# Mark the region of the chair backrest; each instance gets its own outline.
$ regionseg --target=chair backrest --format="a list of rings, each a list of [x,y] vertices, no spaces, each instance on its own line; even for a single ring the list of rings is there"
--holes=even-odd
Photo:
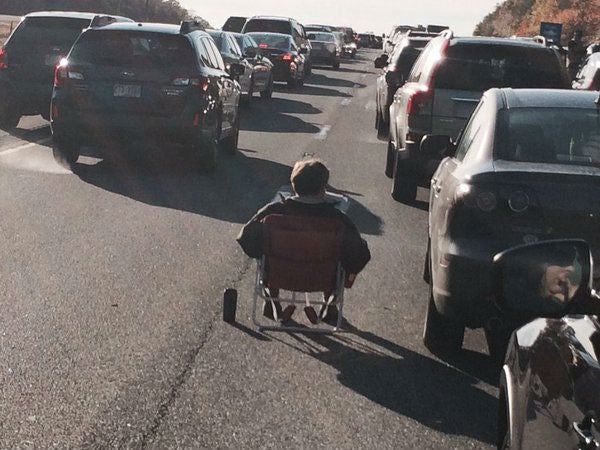
[[[338,264],[340,260],[344,230],[344,225],[340,220],[303,216],[281,215],[272,214],[263,219],[263,253],[265,257],[265,269],[262,282],[268,287],[298,292],[334,291],[336,287],[336,279]]]

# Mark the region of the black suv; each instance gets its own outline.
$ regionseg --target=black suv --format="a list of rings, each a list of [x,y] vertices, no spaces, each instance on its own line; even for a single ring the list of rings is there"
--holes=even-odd
[[[78,159],[80,146],[90,141],[97,143],[106,150],[115,141],[149,138],[180,143],[205,170],[212,170],[216,165],[219,146],[229,153],[236,152],[239,129],[238,109],[240,93],[239,84],[232,79],[243,72],[243,67],[231,63],[229,74],[213,40],[196,22],[186,21],[181,26],[144,23],[118,23],[99,28],[91,28],[83,32],[66,59],[62,60],[56,70],[51,109],[51,124],[53,133],[55,158],[70,166]]]
[[[67,54],[83,29],[118,21],[131,21],[131,19],[115,16],[103,16],[91,13],[67,12],[35,12],[25,16],[3,47],[0,48],[0,128],[13,128],[18,124],[21,116],[41,114],[45,119],[49,119],[51,93],[54,70],[59,60]]]

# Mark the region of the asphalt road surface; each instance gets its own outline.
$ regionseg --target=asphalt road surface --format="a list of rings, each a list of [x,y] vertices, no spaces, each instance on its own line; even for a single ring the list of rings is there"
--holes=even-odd
[[[497,411],[497,375],[488,360],[481,332],[467,332],[465,350],[451,361],[442,361],[425,350],[420,337],[428,290],[421,277],[426,239],[428,191],[420,188],[416,206],[396,204],[389,195],[390,181],[383,174],[386,144],[376,139],[374,116],[375,51],[362,50],[355,61],[345,61],[339,71],[318,68],[304,87],[293,90],[279,84],[271,102],[256,99],[243,113],[239,155],[222,157],[214,175],[198,175],[176,156],[117,164],[98,159],[93,148],[86,149],[73,174],[53,162],[48,125],[40,118],[23,118],[16,133],[0,132],[0,337],[0,448],[196,448],[493,449]],[[346,296],[347,334],[328,336],[257,333],[250,320],[255,264],[243,255],[234,240],[242,224],[288,182],[293,161],[311,153],[325,160],[332,171],[331,186],[352,198],[349,212],[370,245],[373,259]],[[229,286],[239,289],[238,324],[234,327],[221,321],[222,290]]]

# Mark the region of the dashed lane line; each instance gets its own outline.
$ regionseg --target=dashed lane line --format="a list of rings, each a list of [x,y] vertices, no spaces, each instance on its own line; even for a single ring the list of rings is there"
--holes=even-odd
[[[352,100],[351,98],[346,98],[342,100],[341,103],[342,106],[346,106],[351,105],[349,104],[353,101]]]
[[[47,138],[39,141],[21,145],[16,147],[1,151],[0,152],[0,157],[19,152],[19,151],[36,146],[37,145],[43,145],[47,143],[51,142],[51,138]]]

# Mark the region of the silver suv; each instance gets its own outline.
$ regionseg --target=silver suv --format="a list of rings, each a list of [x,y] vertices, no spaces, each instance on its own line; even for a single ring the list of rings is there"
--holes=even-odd
[[[468,37],[455,37],[449,29],[430,42],[415,63],[407,81],[396,93],[390,109],[390,130],[386,166],[386,174],[393,177],[392,196],[395,200],[409,203],[415,200],[418,184],[427,183],[444,155],[430,154],[421,151],[421,140],[427,134],[446,135],[455,140],[481,98],[483,92],[493,87],[536,88],[570,88],[568,76],[555,51],[536,43],[511,39]]]

